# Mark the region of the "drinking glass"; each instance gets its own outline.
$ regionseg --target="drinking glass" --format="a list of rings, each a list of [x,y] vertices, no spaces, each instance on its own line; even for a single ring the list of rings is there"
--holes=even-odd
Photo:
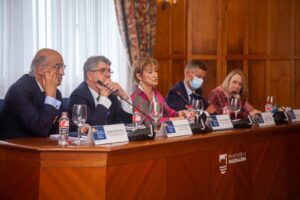
[[[162,104],[158,102],[152,102],[150,105],[150,115],[154,120],[155,124],[154,129],[155,129],[155,133],[158,134],[159,128],[159,123],[158,123],[160,118],[163,117],[163,104]]]
[[[86,105],[82,104],[74,104],[73,106],[72,115],[72,119],[74,123],[78,126],[78,139],[77,144],[80,145],[80,139],[81,127],[83,126],[87,119],[87,109]]]
[[[193,99],[192,102],[192,106],[195,111],[196,119],[196,123],[200,122],[199,121],[199,117],[202,113],[204,110],[203,104],[203,100],[195,99]]]
[[[275,97],[273,96],[267,96],[267,100],[266,100],[268,104],[274,105],[275,103]]]
[[[232,111],[233,111],[235,115],[235,119],[237,119],[237,114],[240,112],[241,108],[241,102],[240,98],[232,98],[230,102],[230,106]]]
[[[267,96],[265,107],[265,111],[270,111],[271,113],[275,104],[275,97],[273,96]]]

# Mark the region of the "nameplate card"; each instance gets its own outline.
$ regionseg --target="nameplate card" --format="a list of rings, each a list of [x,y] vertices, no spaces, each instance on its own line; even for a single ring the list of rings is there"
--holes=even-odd
[[[121,142],[127,142],[129,141],[127,135],[124,124],[115,124],[113,125],[93,126],[92,125],[91,130],[94,142],[95,145],[104,144],[116,143]]]
[[[192,131],[191,130],[190,125],[187,119],[181,119],[183,120],[166,121],[163,123],[164,131],[167,136],[168,137],[172,137],[183,136],[192,135]]]
[[[233,125],[229,116],[230,115],[211,115],[209,116],[210,118],[210,123],[213,130],[220,130],[233,129]]]
[[[291,110],[289,114],[290,118],[292,122],[296,122],[300,121],[300,109],[295,109],[297,110]]]
[[[273,116],[271,112],[264,112],[256,114],[256,118],[259,126],[262,127],[264,126],[275,125],[275,122]]]

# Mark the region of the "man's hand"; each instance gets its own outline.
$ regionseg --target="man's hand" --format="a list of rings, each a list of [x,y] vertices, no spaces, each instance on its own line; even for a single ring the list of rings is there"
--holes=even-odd
[[[58,80],[57,79],[56,72],[52,71],[47,71],[43,77],[42,79],[43,85],[44,91],[45,89],[46,96],[50,96],[56,98],[56,94],[57,84]]]
[[[114,82],[113,82],[110,80],[105,80],[103,83],[103,85],[104,85],[109,88],[110,90],[115,92],[116,94],[122,98],[122,99],[127,100],[129,99],[128,95],[126,93],[119,84],[120,83]],[[105,89],[108,90],[107,88]],[[101,93],[100,95],[102,96]],[[105,86],[101,86],[103,87]]]
[[[95,85],[98,89],[99,91],[99,95],[102,96],[106,96],[106,97],[110,95],[111,91],[105,87],[101,85],[100,86],[97,82]]]

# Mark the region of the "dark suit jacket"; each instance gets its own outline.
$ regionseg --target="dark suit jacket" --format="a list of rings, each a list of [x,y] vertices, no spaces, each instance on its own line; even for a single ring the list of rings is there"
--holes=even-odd
[[[179,81],[175,86],[170,89],[166,97],[166,101],[169,106],[173,109],[177,111],[184,110],[186,109],[186,106],[189,101],[188,95],[184,85],[183,81]],[[195,93],[192,98],[202,99],[204,104],[204,105],[205,110],[208,106],[207,100],[202,96],[202,91],[203,90],[199,89],[195,91]],[[176,92],[178,91],[181,95],[181,98]]]
[[[92,95],[90,91],[86,82],[82,82],[72,93],[69,99],[69,103],[68,108],[69,116],[72,116],[72,109],[74,104],[85,104],[87,107],[87,119],[86,123],[90,124],[91,125],[103,125],[107,124],[126,123],[131,123],[132,121],[132,115],[124,111],[123,110],[120,102],[116,96],[111,94],[108,97],[112,103],[109,109],[108,109],[104,106],[99,104],[96,106]],[[72,124],[72,128],[74,131],[74,124]]]
[[[25,74],[10,87],[5,97],[3,110],[1,116],[0,139],[19,138],[24,137],[43,136],[47,136],[51,133],[57,132],[57,127],[56,120],[59,116],[62,111],[62,105],[59,110],[50,105],[44,103],[45,97],[41,91],[34,77]],[[62,97],[60,91],[57,89],[56,98],[61,101]]]

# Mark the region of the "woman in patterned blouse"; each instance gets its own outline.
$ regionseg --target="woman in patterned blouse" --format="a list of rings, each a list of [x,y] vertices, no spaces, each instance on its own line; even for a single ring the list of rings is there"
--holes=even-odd
[[[142,57],[137,60],[133,65],[133,78],[137,84],[135,89],[131,95],[131,99],[134,105],[146,113],[150,113],[150,106],[151,102],[155,101],[163,104],[163,118],[160,119],[160,122],[164,121],[171,117],[179,117],[184,116],[184,111],[179,111],[177,112],[169,107],[166,103],[162,95],[158,91],[155,87],[158,85],[158,75],[157,71],[158,67],[158,63],[155,59],[147,57]],[[142,123],[148,125],[150,119],[142,115],[141,114]]]

